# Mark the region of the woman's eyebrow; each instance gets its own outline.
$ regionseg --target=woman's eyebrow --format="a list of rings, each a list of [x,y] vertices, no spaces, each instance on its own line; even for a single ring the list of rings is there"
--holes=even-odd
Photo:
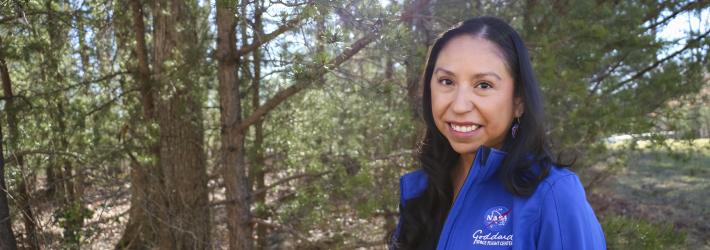
[[[445,74],[456,76],[455,75],[453,72],[443,68],[437,67],[434,71],[434,73],[436,73],[440,71],[444,73]]]
[[[484,73],[479,73],[475,75],[474,74],[475,78],[482,78],[487,75],[490,76],[491,76],[499,80],[502,80],[502,78],[497,74],[493,72],[482,72]]]
[[[481,72],[483,73],[478,73],[474,75],[474,78],[482,78],[485,76],[491,76],[499,80],[502,80],[502,78],[497,74],[493,72]],[[455,76],[456,74],[449,70],[442,68],[438,67],[433,71],[435,72],[433,73],[442,72],[449,75]]]

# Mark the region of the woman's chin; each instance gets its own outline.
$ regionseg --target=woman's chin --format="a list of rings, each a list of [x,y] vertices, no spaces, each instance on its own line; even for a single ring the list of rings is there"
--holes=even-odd
[[[452,148],[455,149],[453,150],[459,154],[475,154],[480,147],[482,145],[477,145],[473,146],[469,144],[468,145],[464,144],[460,144],[454,143],[456,144],[452,144]]]

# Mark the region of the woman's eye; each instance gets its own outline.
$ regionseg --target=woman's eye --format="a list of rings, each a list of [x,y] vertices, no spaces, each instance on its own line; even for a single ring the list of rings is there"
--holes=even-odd
[[[453,83],[454,82],[448,79],[440,79],[439,82],[440,84],[445,85],[452,85]]]
[[[476,87],[483,89],[487,89],[492,88],[492,85],[491,84],[486,82],[481,82],[483,83],[479,83]]]

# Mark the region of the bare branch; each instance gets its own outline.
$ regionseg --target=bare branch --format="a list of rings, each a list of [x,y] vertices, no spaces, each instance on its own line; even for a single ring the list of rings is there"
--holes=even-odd
[[[278,186],[296,179],[307,178],[316,178],[333,172],[332,170],[330,171],[326,171],[314,173],[306,173],[296,174],[292,176],[286,177],[258,190],[256,190],[249,195],[254,196],[264,193],[273,188]],[[217,201],[210,203],[210,206],[216,206],[229,204],[240,201],[242,201],[238,199],[232,199],[228,200]]]
[[[292,85],[280,91],[258,108],[239,125],[239,130],[244,131],[250,126],[258,121],[269,112],[290,97],[298,93],[312,83],[311,79],[318,79],[330,71],[338,67],[372,42],[379,37],[381,22],[378,22],[373,29],[363,37],[355,42],[346,50],[330,61],[325,66],[315,69],[307,78],[303,79]]]
[[[266,192],[268,190],[280,185],[291,181],[292,180],[303,178],[314,178],[322,176],[333,172],[332,170],[330,171],[326,171],[315,173],[305,173],[297,174],[279,180],[271,184],[253,192],[250,194],[253,196],[259,195]]]

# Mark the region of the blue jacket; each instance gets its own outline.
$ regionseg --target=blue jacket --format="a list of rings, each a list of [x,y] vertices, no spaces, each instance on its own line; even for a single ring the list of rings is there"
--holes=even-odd
[[[555,166],[551,167],[548,176],[542,181],[531,196],[521,197],[510,194],[495,175],[505,156],[505,152],[482,147],[478,151],[476,157],[463,185],[450,210],[439,237],[437,249],[563,249],[578,250],[606,248],[604,233],[592,209],[586,199],[585,192],[578,177],[568,169]],[[427,176],[422,169],[403,175],[400,180],[400,209],[406,206],[407,200],[418,197],[427,187]],[[399,234],[399,225],[394,236]]]

